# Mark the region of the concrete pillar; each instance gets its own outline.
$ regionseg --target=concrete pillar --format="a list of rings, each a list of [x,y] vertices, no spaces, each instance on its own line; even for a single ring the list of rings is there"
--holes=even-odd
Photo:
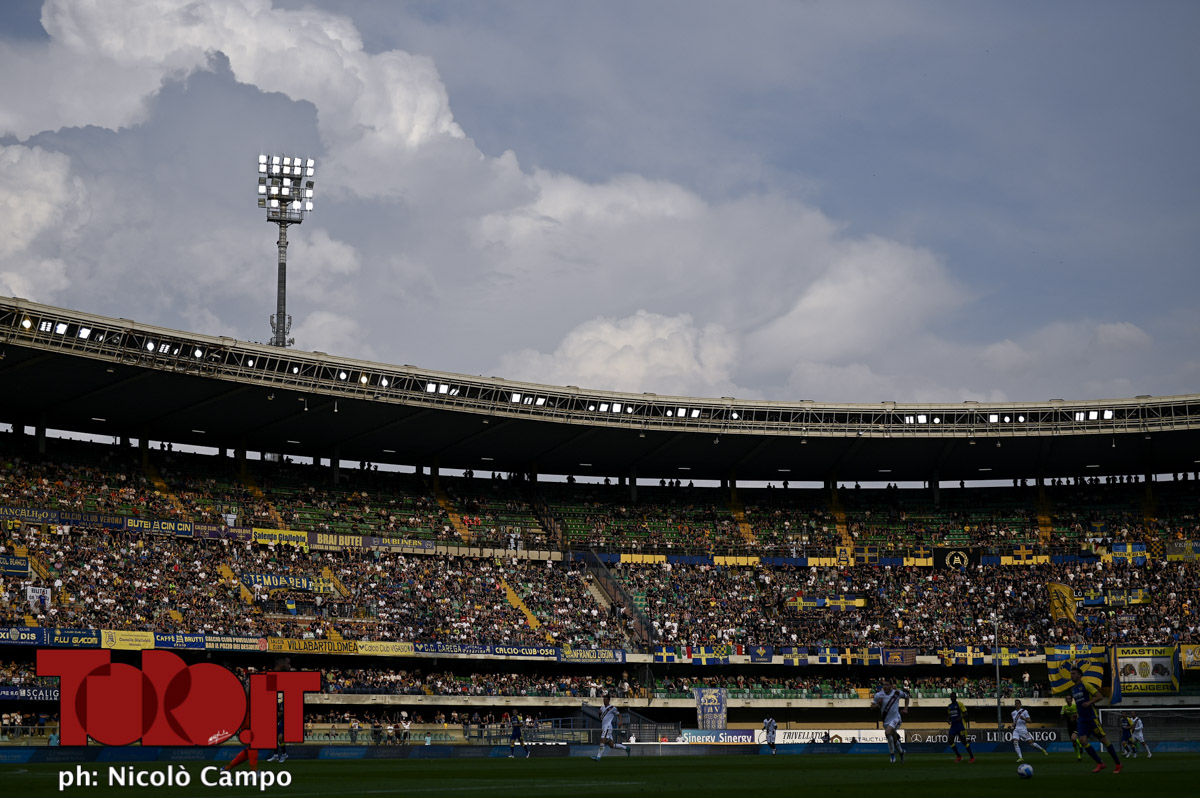
[[[243,478],[246,476],[246,464],[247,456],[245,447],[243,443],[236,448],[234,454],[237,470],[240,477]]]
[[[435,491],[440,490],[440,464],[438,458],[435,458],[430,468],[430,474],[432,478],[432,483]]]
[[[631,502],[637,502],[637,472],[636,468],[630,468],[628,478],[630,489],[629,494]]]
[[[340,475],[340,447],[334,447],[331,459],[331,471],[334,484],[338,483]]]
[[[138,445],[141,462],[143,469],[149,465],[149,440],[144,430],[139,436],[138,441]]]

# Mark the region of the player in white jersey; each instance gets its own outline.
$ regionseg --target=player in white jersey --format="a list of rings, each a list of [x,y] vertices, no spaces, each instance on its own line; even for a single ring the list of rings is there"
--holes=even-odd
[[[1015,700],[1015,709],[1011,714],[1013,723],[1012,740],[1013,746],[1018,757],[1017,762],[1024,762],[1023,758],[1020,743],[1024,741],[1037,750],[1041,750],[1044,755],[1048,755],[1048,751],[1037,743],[1029,732],[1026,725],[1030,718],[1028,710],[1023,708],[1020,700]]]
[[[882,687],[873,698],[872,707],[878,707],[889,747],[891,762],[896,763],[897,752],[903,764],[905,752],[900,742],[898,730],[902,723],[901,714],[906,714],[910,703],[910,696],[905,691],[895,688],[891,680],[886,678],[882,681]],[[904,702],[903,707],[899,706],[902,698]]]
[[[621,729],[621,722],[619,710],[610,703],[611,699],[609,694],[605,694],[603,698],[603,705],[600,711],[601,729],[600,745],[597,755],[591,758],[599,762],[605,751],[606,747],[625,751],[630,756],[630,749],[625,745],[614,742],[614,723],[617,730]]]
[[[773,717],[769,716],[763,720],[763,728],[766,744],[770,747],[772,755],[777,754],[776,745],[776,741],[777,723]]]
[[[1144,739],[1144,727],[1142,719],[1138,716],[1132,715],[1132,733],[1133,757],[1137,757],[1137,750],[1139,745],[1145,750],[1148,758],[1152,757],[1152,753]]]

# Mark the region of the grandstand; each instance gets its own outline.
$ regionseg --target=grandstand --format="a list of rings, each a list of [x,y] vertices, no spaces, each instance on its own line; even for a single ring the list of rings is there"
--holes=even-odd
[[[34,646],[101,646],[107,632],[131,634],[128,650],[167,646],[186,658],[210,656],[244,671],[281,662],[323,670],[326,691],[309,699],[330,740],[348,741],[350,715],[369,722],[411,711],[440,742],[485,741],[505,707],[540,714],[567,738],[588,725],[579,703],[611,690],[652,724],[689,725],[696,686],[728,691],[731,723],[750,723],[769,708],[785,728],[834,723],[834,710],[867,706],[863,693],[891,662],[913,683],[919,723],[935,723],[952,688],[982,711],[994,710],[997,664],[1001,699],[1024,695],[1039,721],[1055,717],[1046,647],[1156,647],[1183,656],[1200,642],[1200,473],[1200,396],[1017,404],[835,405],[666,397],[505,382],[275,348],[1,299],[0,415],[0,518],[4,520],[0,655],[7,688],[46,689],[31,670]],[[1131,703],[1192,704],[1196,673],[1179,667],[1161,696],[1129,695]],[[1049,617],[1042,584],[1071,584],[1079,604],[1074,624]],[[42,693],[22,693],[13,703],[38,716]]]

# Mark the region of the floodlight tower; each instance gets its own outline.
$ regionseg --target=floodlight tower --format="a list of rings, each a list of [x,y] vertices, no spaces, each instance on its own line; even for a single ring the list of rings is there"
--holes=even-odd
[[[283,347],[291,346],[295,340],[287,337],[290,332],[291,318],[286,312],[286,273],[287,227],[291,224],[301,224],[305,214],[313,210],[314,178],[315,160],[297,157],[260,154],[258,161],[258,207],[266,209],[268,221],[279,225],[277,311],[270,319],[273,335],[272,345]]]

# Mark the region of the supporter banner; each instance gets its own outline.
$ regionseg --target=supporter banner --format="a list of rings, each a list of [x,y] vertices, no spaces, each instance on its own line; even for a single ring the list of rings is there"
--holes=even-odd
[[[0,644],[7,644],[41,646],[48,645],[46,629],[35,627],[0,627]]]
[[[673,663],[677,661],[677,652],[674,647],[660,646],[655,648],[653,657],[653,661],[657,663]]]
[[[958,665],[978,665],[984,663],[984,654],[981,648],[973,646],[956,646],[942,649],[938,652],[943,664],[947,666]]]
[[[29,561],[28,557],[24,557],[7,555],[0,555],[0,574],[18,576],[27,576],[29,572]]]
[[[1108,606],[1113,607],[1122,607],[1151,603],[1151,598],[1149,592],[1142,589],[1129,589],[1127,590],[1109,590],[1105,592],[1105,601]]]
[[[1005,647],[993,649],[992,654],[993,661],[999,660],[1000,665],[1009,665],[1018,664],[1018,658],[1020,654],[1018,649]]]
[[[374,536],[363,536],[363,548],[370,550],[392,551],[399,550],[417,550],[431,552],[435,550],[436,545],[433,541],[412,539],[403,539]]]
[[[1090,587],[1082,590],[1076,597],[1077,602],[1085,607],[1102,606],[1105,604],[1105,593],[1100,588]]]
[[[49,607],[51,600],[51,592],[50,588],[34,587],[26,587],[26,600],[29,606],[36,610],[41,610]]]
[[[774,650],[773,646],[763,646],[762,645],[749,648],[750,663],[768,663],[772,662],[774,654]]]
[[[256,584],[262,585],[270,590],[285,590],[290,589],[318,593],[334,593],[333,581],[323,577],[309,578],[311,577],[273,574],[244,573],[239,576],[247,586]]]
[[[25,523],[36,524],[59,524],[59,511],[14,507],[0,507],[0,520],[17,520]]]
[[[333,533],[307,532],[308,544],[311,549],[326,551],[341,551],[349,549],[378,550],[408,550],[433,551],[436,545],[431,541],[411,539],[390,538],[371,535],[358,535]]]
[[[882,664],[889,666],[907,666],[916,664],[917,649],[913,648],[904,648],[900,649],[884,648],[882,651]]]
[[[1145,543],[1116,543],[1112,545],[1112,557],[1114,562],[1119,562],[1130,563],[1141,566],[1146,564],[1146,558],[1147,552]]]
[[[1175,646],[1160,646],[1156,647],[1116,647],[1117,672],[1121,693],[1126,694],[1170,694],[1178,692],[1179,684],[1179,666],[1178,651]]]
[[[861,546],[855,547],[854,554],[854,563],[857,565],[874,565],[879,563],[879,553],[878,546]]]
[[[130,530],[144,533],[185,536],[193,536],[193,526],[191,522],[185,521],[149,519],[126,517],[125,522],[125,527]]]
[[[725,729],[727,725],[727,694],[724,688],[694,688],[693,692],[695,697],[697,712],[698,727],[703,730],[712,730]]]
[[[594,649],[581,649],[566,647],[559,650],[558,661],[563,662],[621,663],[626,661],[626,651],[619,649],[606,648]]]
[[[301,531],[253,528],[253,542],[268,545],[292,545],[304,551],[309,551],[309,533]]]
[[[726,646],[691,646],[688,651],[692,664],[710,665],[721,664],[719,665],[729,664],[729,652]]]
[[[110,529],[124,529],[126,519],[122,516],[113,514],[69,511],[59,511],[57,523],[61,525],[74,526],[100,527]]]
[[[1200,559],[1200,541],[1186,540],[1182,541],[1169,541],[1166,545],[1166,559],[1169,561],[1192,561]]]
[[[1076,623],[1076,601],[1073,589],[1067,584],[1051,582],[1046,584],[1049,600],[1050,617],[1055,621],[1065,619]]]
[[[816,664],[841,664],[842,658],[841,653],[841,649],[837,647],[817,647],[815,650]]]
[[[1180,650],[1182,668],[1188,670],[1200,670],[1200,645],[1180,645]]]
[[[60,688],[12,686],[0,686],[0,700],[17,700],[60,701]]]
[[[138,650],[153,649],[155,645],[155,636],[153,632],[141,631],[107,630],[101,630],[101,647],[106,649],[129,650]]]
[[[1071,685],[1070,670],[1071,666],[1078,666],[1083,673],[1083,680],[1099,689],[1104,687],[1105,670],[1108,659],[1108,653],[1105,646],[1071,645],[1047,646],[1044,650],[1052,693],[1060,694],[1068,690]]]
[[[358,651],[359,655],[378,656],[412,656],[415,652],[414,644],[409,642],[367,641],[358,641]]]
[[[264,638],[245,636],[224,635],[204,634],[205,649],[210,650],[241,651],[269,651],[268,639]]]
[[[98,630],[58,629],[46,629],[46,645],[79,648],[100,648],[100,634]]]
[[[351,640],[308,639],[277,638],[267,638],[268,651],[287,653],[354,654],[358,653],[357,641]]]
[[[208,539],[227,539],[234,542],[247,543],[253,541],[253,530],[249,528],[228,528],[210,524],[193,524],[193,536]]]
[[[835,561],[838,568],[848,567],[854,564],[855,560],[854,553],[854,547],[850,546],[837,546],[835,550]]]
[[[831,609],[844,611],[854,608],[861,608],[867,605],[867,598],[851,595],[842,595],[823,597],[797,595],[787,601],[787,606],[797,610],[814,609]]]
[[[783,664],[793,666],[808,666],[808,647],[781,647],[779,652],[783,659]]]
[[[933,552],[934,568],[939,569],[963,569],[980,564],[980,552],[976,548],[934,547]]]
[[[491,655],[491,646],[479,644],[439,643],[414,643],[416,653],[441,654],[457,654],[475,656]]]
[[[750,745],[755,744],[755,731],[751,729],[726,729],[718,727],[713,729],[685,729],[681,731],[682,740],[688,744],[727,745]]]
[[[514,657],[512,656],[558,659],[560,654],[559,649],[549,646],[507,644],[492,646],[492,654],[496,656]]]
[[[154,648],[163,649],[206,649],[206,640],[204,634],[177,633],[154,633]]]

